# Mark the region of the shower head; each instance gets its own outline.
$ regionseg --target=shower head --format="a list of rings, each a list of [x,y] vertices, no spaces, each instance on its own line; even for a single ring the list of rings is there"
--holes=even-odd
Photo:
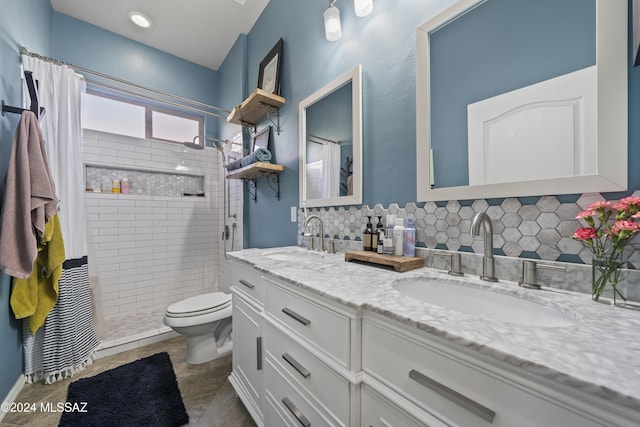
[[[200,138],[197,136],[195,137],[194,137],[193,141],[187,141],[183,142],[183,145],[189,148],[193,149],[200,150],[204,149],[204,144],[200,144],[195,141]]]
[[[221,153],[223,161],[223,166],[226,162],[226,157],[224,151],[224,144],[228,142],[227,140],[223,140],[216,138],[206,136],[202,139],[211,141],[214,143],[214,147]],[[187,141],[183,142],[183,145],[189,148],[193,149],[202,150],[205,146],[204,142],[201,144],[195,141],[200,140],[200,136],[195,136],[193,141]]]

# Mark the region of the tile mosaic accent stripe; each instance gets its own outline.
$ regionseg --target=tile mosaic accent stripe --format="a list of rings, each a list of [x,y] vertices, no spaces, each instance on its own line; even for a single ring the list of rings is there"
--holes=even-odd
[[[409,203],[402,207],[392,204],[386,207],[379,204],[372,207],[367,205],[308,209],[308,215],[315,214],[323,220],[326,236],[339,240],[360,241],[367,222],[367,216],[371,214],[374,226],[380,215],[384,224],[387,214],[395,214],[399,217],[413,219],[417,230],[417,247],[475,253],[483,253],[483,240],[470,235],[471,218],[478,212],[486,212],[493,221],[494,235],[494,255],[584,264],[591,264],[591,252],[581,243],[570,238],[575,230],[582,226],[575,216],[593,202],[606,199],[603,195],[596,193],[579,195],[485,199],[419,203]],[[625,252],[631,268],[640,270],[640,238],[636,237]],[[304,211],[298,210],[298,245],[304,245]],[[640,196],[640,190],[632,194]],[[317,234],[315,227],[313,233]]]

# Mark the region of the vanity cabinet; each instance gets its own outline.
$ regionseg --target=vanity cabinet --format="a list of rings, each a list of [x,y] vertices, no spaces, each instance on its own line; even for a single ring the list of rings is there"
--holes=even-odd
[[[258,426],[263,426],[264,384],[263,324],[262,309],[264,294],[264,285],[261,275],[253,269],[234,263],[233,270],[233,284],[231,288],[233,304],[232,324],[233,332],[232,372],[229,378],[231,384]]]
[[[631,427],[640,425],[638,413],[616,401],[602,396],[606,390],[583,389],[590,386],[547,368],[521,367],[486,352],[494,350],[464,345],[420,329],[414,323],[377,310],[376,305],[368,306],[342,303],[339,294],[333,298],[307,289],[299,273],[288,279],[282,271],[270,273],[251,268],[247,264],[236,262],[234,266],[233,307],[234,346],[231,384],[259,426],[423,427],[466,426],[526,427],[605,426]],[[420,324],[428,328],[428,318]]]
[[[571,426],[588,427],[622,425],[634,425],[601,407],[593,406],[586,396],[578,396],[574,391],[546,385],[539,379],[526,377],[511,369],[491,363],[476,355],[471,355],[454,349],[434,337],[418,334],[387,319],[374,315],[366,315],[363,321],[363,362],[362,369],[365,374],[364,382],[371,385],[379,394],[399,402],[406,408],[405,413],[418,410],[426,412],[431,421],[424,421],[426,425],[484,426],[508,427]],[[388,416],[394,416],[395,411],[389,409]]]

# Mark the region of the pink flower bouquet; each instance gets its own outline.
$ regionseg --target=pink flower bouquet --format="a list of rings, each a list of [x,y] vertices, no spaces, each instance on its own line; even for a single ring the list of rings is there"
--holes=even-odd
[[[608,284],[612,286],[614,303],[617,295],[626,301],[625,297],[617,288],[621,271],[626,265],[623,256],[624,249],[634,236],[640,232],[640,197],[631,196],[615,202],[602,201],[593,203],[584,211],[579,213],[575,218],[586,222],[587,226],[576,230],[571,238],[583,242],[593,254],[593,271],[592,296],[595,301],[599,299]]]

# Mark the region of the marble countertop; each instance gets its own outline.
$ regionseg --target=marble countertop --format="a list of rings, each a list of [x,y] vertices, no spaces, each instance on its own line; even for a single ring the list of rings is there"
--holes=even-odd
[[[426,276],[459,283],[457,278],[453,278],[442,271],[426,268],[400,273],[389,270],[344,261],[344,254],[316,254],[308,256],[308,250],[293,246],[284,248],[250,249],[229,253],[233,259],[250,265],[286,282],[350,307],[370,310],[504,362],[540,377],[575,388],[640,412],[640,311],[595,303],[588,294],[545,288],[538,290],[523,289],[513,282],[487,283],[469,275],[462,278],[467,286],[486,288],[543,304],[566,314],[576,321],[571,326],[546,327],[515,324],[469,314],[426,303],[401,293],[391,286],[394,281]],[[292,261],[298,251],[305,260]],[[286,256],[293,253],[290,260]]]

